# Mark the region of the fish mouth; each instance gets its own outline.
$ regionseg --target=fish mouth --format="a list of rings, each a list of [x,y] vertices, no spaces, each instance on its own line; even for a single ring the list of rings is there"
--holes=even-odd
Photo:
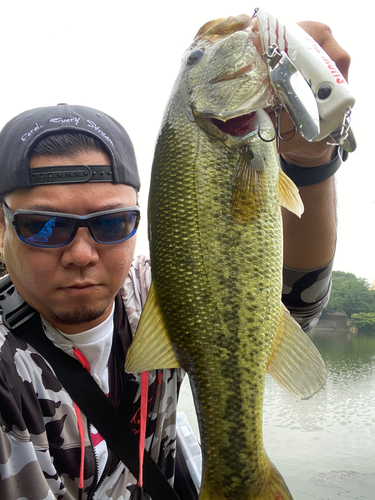
[[[222,132],[227,135],[235,137],[243,137],[254,131],[258,129],[258,121],[256,118],[256,111],[229,119],[225,121],[215,118],[211,118],[211,122]]]

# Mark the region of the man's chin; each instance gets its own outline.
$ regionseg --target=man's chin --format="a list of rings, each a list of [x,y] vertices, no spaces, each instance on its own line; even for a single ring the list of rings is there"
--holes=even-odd
[[[60,311],[57,313],[52,313],[49,319],[49,322],[63,331],[64,331],[63,326],[80,326],[87,325],[86,330],[98,325],[108,317],[108,314],[106,314],[108,307],[102,309],[90,309],[80,308],[73,311]]]

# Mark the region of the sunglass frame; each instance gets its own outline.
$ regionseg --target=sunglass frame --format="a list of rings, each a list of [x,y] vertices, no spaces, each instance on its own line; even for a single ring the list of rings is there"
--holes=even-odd
[[[85,215],[79,215],[67,213],[18,209],[12,211],[3,199],[3,209],[5,217],[21,241],[26,244],[41,248],[58,248],[68,245],[74,238],[77,232],[80,227],[86,227],[94,241],[100,244],[112,244],[119,243],[131,238],[136,232],[138,228],[141,214],[139,206],[132,206],[96,212]],[[65,243],[57,245],[44,245],[31,242],[25,239],[22,235],[19,227],[17,223],[17,215],[40,215],[52,218],[55,217],[73,219],[76,221],[72,234]],[[97,217],[126,212],[135,212],[137,213],[135,226],[130,235],[120,240],[106,242],[100,241],[94,235],[90,224],[90,220]]]

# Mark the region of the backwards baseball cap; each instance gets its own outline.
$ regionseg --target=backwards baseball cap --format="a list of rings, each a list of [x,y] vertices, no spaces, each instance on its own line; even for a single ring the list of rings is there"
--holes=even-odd
[[[92,182],[112,182],[118,184],[127,184],[139,190],[140,182],[133,145],[125,129],[115,120],[105,113],[89,107],[74,105],[60,104],[56,106],[37,108],[21,113],[6,124],[0,133],[0,197],[20,188],[29,188],[37,185],[46,184]],[[29,157],[34,146],[38,141],[46,136],[70,132],[79,132],[93,137],[101,143],[111,162],[111,166],[100,168],[82,165],[63,167],[42,167],[33,169],[29,169]]]

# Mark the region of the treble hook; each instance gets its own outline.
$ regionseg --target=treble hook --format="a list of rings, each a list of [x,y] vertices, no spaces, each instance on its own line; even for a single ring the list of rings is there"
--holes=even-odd
[[[286,139],[282,137],[280,132],[281,118],[282,105],[281,103],[277,103],[276,105],[275,103],[273,110],[275,117],[275,134],[273,138],[271,139],[267,139],[261,136],[260,124],[258,127],[258,135],[261,140],[266,143],[271,142],[276,139],[276,144],[278,150],[279,147],[279,141],[287,142],[291,140],[296,136],[297,130],[296,126],[294,124],[294,130],[293,134],[290,138]]]
[[[260,124],[258,126],[258,132],[257,130],[259,138],[264,142],[269,143],[277,139],[276,131],[274,137],[270,139],[265,139],[267,138],[262,137],[261,133]]]

